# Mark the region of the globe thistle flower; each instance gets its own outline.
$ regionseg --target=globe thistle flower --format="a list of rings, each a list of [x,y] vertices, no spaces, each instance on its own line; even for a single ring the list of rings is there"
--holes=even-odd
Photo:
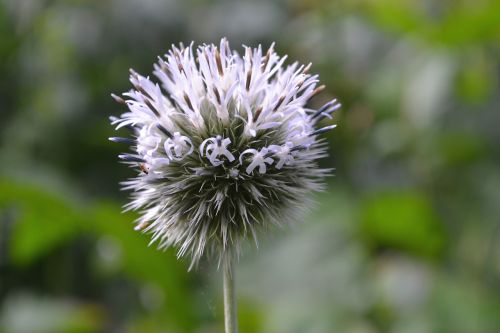
[[[309,100],[323,90],[325,86],[318,86],[318,76],[309,74],[310,64],[306,66],[296,63],[285,65],[286,56],[280,57],[273,51],[273,45],[264,53],[260,47],[255,48],[245,47],[244,56],[231,50],[225,38],[219,45],[203,45],[198,48],[175,46],[154,65],[155,81],[130,70],[130,81],[134,88],[121,96],[111,95],[129,109],[119,117],[112,117],[111,122],[117,129],[128,128],[132,135],[128,138],[114,137],[109,140],[130,145],[131,152],[119,156],[124,162],[137,169],[137,177],[124,182],[124,189],[133,191],[131,201],[126,208],[141,211],[136,230],[152,233],[152,242],[157,242],[160,248],[177,247],[179,257],[189,255],[193,265],[206,253],[215,255],[221,261],[228,252],[238,253],[243,239],[252,238],[256,241],[259,233],[273,225],[283,225],[295,220],[311,201],[311,193],[323,189],[322,181],[329,170],[319,168],[317,161],[326,155],[326,145],[319,136],[336,126],[318,127],[319,120],[332,114],[341,105],[334,100],[315,111],[306,107]]]

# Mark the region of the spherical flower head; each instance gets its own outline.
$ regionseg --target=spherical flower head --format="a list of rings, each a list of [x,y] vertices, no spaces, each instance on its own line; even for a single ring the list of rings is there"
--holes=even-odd
[[[243,56],[231,50],[227,41],[223,38],[219,46],[203,45],[194,50],[192,43],[189,47],[175,46],[153,66],[157,83],[131,70],[130,80],[134,88],[121,96],[111,95],[129,109],[118,118],[111,117],[112,124],[118,129],[127,128],[132,131],[132,138],[109,138],[113,141],[130,144],[132,153],[119,155],[121,159],[138,170],[138,176],[124,183],[124,188],[132,191],[132,201],[125,207],[142,212],[135,229],[152,233],[152,242],[158,242],[161,248],[177,246],[179,256],[190,255],[194,265],[204,253],[214,254],[220,259],[229,251],[238,252],[243,239],[251,237],[257,240],[257,234],[272,225],[281,225],[297,219],[310,202],[312,192],[322,190],[322,181],[329,171],[318,167],[317,160],[326,155],[326,145],[318,136],[336,126],[317,127],[319,120],[332,114],[340,105],[334,100],[317,110],[308,109],[306,105],[311,98],[323,90],[324,86],[317,87],[318,76],[307,74],[310,67],[294,63],[285,67],[285,57],[279,57],[273,50],[273,45],[264,53],[260,47],[253,49],[247,46]]]

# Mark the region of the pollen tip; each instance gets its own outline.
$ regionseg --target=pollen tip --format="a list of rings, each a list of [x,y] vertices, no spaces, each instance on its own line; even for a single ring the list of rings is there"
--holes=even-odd
[[[125,100],[121,97],[113,93],[111,93],[111,97],[117,102],[121,104],[127,105],[126,104]]]
[[[137,231],[142,231],[151,224],[149,223],[151,222],[143,222],[139,224],[134,227],[134,230]]]

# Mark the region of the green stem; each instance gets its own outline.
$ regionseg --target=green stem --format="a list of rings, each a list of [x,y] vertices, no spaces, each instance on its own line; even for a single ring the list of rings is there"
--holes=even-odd
[[[235,290],[234,277],[233,262],[233,258],[232,254],[227,254],[223,261],[223,278],[224,300],[224,307],[225,329],[225,333],[238,333],[237,316],[237,308],[235,295],[234,288]]]

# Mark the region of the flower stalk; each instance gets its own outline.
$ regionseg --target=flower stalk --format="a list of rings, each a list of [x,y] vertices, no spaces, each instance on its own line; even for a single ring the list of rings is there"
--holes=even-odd
[[[224,313],[225,329],[225,333],[238,333],[237,310],[237,305],[235,293],[235,288],[233,260],[232,254],[227,254],[224,259],[223,264],[223,283],[224,305]]]

